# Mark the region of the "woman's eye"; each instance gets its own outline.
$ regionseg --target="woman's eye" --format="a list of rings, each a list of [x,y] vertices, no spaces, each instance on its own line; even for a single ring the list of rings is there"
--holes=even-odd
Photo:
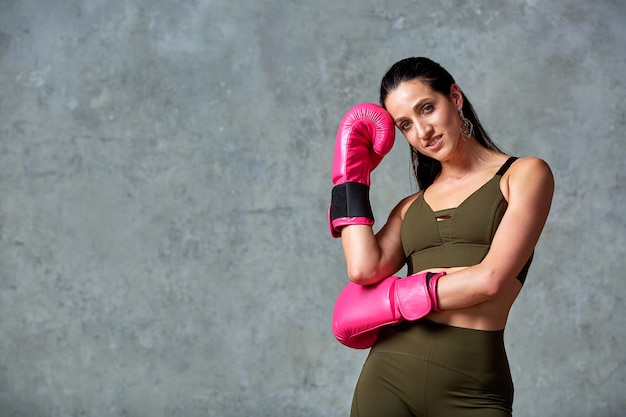
[[[423,114],[428,114],[432,112],[434,108],[431,104],[427,104],[423,106],[422,111]]]
[[[400,123],[399,127],[401,131],[405,131],[409,128],[410,124],[409,122],[404,122]]]

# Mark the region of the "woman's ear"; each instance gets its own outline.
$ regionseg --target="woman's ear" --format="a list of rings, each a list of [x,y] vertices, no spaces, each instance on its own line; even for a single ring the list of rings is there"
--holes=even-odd
[[[463,106],[463,95],[461,91],[459,86],[455,83],[451,85],[450,90],[450,98],[456,106],[458,108],[462,108]]]

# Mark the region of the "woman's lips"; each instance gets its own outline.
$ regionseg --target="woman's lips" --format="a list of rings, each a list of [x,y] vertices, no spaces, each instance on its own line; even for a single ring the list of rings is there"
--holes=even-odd
[[[441,147],[442,143],[442,136],[440,135],[431,140],[425,147],[431,150],[437,150]]]

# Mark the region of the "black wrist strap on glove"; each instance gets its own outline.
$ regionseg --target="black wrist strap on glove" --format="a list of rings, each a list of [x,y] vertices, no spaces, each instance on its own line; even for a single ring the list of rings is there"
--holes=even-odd
[[[357,217],[374,219],[369,197],[369,186],[355,182],[349,182],[336,185],[332,190],[331,195],[330,220],[332,221],[336,219],[343,218]]]

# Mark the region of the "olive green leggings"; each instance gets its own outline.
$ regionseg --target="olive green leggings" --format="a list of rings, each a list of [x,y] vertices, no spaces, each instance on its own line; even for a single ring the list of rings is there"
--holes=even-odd
[[[372,349],[365,363],[355,390],[352,404],[351,417],[502,417],[512,416],[513,386],[503,340],[504,331],[481,331],[438,324],[427,320],[420,320],[416,322],[406,322],[383,329],[376,344]]]

